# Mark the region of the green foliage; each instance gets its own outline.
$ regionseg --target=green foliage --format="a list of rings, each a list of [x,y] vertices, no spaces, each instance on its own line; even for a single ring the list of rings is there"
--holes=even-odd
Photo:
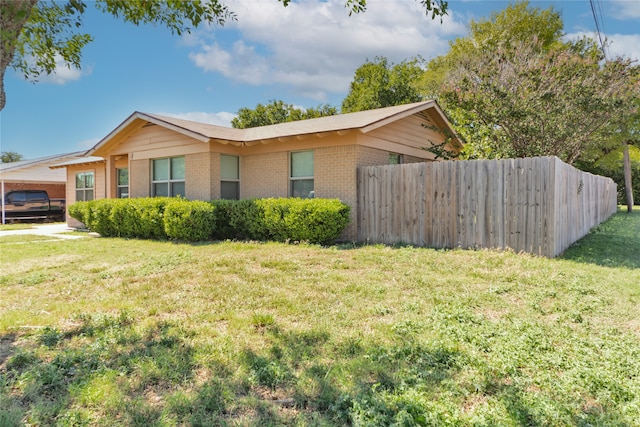
[[[85,202],[78,202],[68,207],[69,215],[81,222],[89,229],[100,234],[105,237],[120,237],[131,238],[162,239],[167,237],[164,222],[164,210],[167,204],[174,199],[168,198],[138,198],[136,199],[102,199]]]
[[[612,178],[617,183],[617,202],[621,205],[626,204],[626,190],[623,169],[623,147],[621,146],[607,153],[600,153],[600,157],[594,161],[580,161],[575,164],[580,169],[595,174]],[[632,176],[636,179],[632,179],[632,184],[634,200],[636,205],[640,204],[640,148],[635,146],[629,146]]]
[[[83,24],[83,19],[87,6],[84,0],[69,0],[65,2],[38,2],[28,10],[28,19],[15,41],[16,51],[13,66],[27,77],[36,78],[43,72],[48,74],[55,70],[60,58],[64,63],[80,69],[82,48],[94,39],[87,33],[75,33]],[[126,2],[115,0],[99,0],[94,4],[99,10],[136,25],[145,24],[164,25],[173,33],[180,35],[184,32],[190,33],[192,29],[203,23],[223,25],[227,19],[235,19],[235,15],[227,7],[216,0],[205,2],[190,0],[177,1],[173,0],[158,0],[146,2]]]
[[[337,109],[327,104],[320,105],[316,108],[302,109],[297,107],[292,104],[286,104],[280,100],[271,100],[267,105],[259,104],[253,109],[247,108],[242,108],[238,111],[237,116],[231,122],[232,127],[237,128],[249,128],[276,124],[333,115],[337,114]]]
[[[440,89],[450,73],[457,68],[459,62],[470,56],[474,56],[485,52],[489,54],[501,43],[512,44],[525,43],[533,39],[538,40],[545,49],[560,42],[563,35],[563,23],[560,14],[552,7],[543,10],[539,8],[530,6],[529,1],[520,1],[509,5],[502,11],[492,13],[490,18],[477,21],[473,20],[469,23],[470,31],[469,36],[457,38],[450,43],[450,49],[446,54],[432,59],[427,65],[427,72],[422,76],[420,86],[424,94],[431,98],[439,97]]]
[[[349,222],[349,207],[336,199],[307,199],[292,198],[288,199],[260,199],[255,202],[263,214],[264,227],[271,239],[278,241],[307,241],[313,243],[328,244],[336,240]]]
[[[293,198],[242,200],[237,201],[219,200],[208,202],[171,198],[137,198],[133,199],[104,199],[75,203],[69,207],[69,214],[86,225],[90,229],[105,237],[116,237],[154,239],[172,239],[188,241],[203,241],[213,239],[238,239],[292,241],[304,241],[320,244],[329,244],[336,240],[349,222],[349,207],[336,199],[297,199]]]
[[[3,163],[8,163],[20,161],[24,159],[23,155],[20,154],[16,152],[8,151],[3,151],[1,152],[0,153],[0,164]]]
[[[508,6],[504,11],[493,15],[489,20],[472,23],[469,36],[455,40],[448,54],[429,63],[423,82],[426,92],[436,93],[458,132],[467,142],[464,154],[470,158],[498,158],[544,156],[554,155],[571,164],[584,154],[608,143],[606,135],[628,121],[633,111],[633,99],[638,97],[638,77],[640,69],[627,59],[617,58],[603,62],[595,40],[585,39],[572,42],[562,42],[562,22],[558,13],[551,8],[543,11],[530,7],[526,1]]]
[[[267,240],[268,236],[263,223],[263,215],[255,200],[248,199],[242,200],[214,200],[210,202],[215,206],[217,215],[217,221],[214,236],[219,239],[232,239]]]
[[[70,216],[84,224],[86,227],[90,222],[90,206],[89,202],[77,202],[67,207],[67,211]]]
[[[214,206],[209,203],[201,201],[188,201],[184,199],[177,199],[170,202],[165,206],[164,215],[164,228],[168,238],[173,239],[187,241],[201,241],[210,240],[214,232],[216,222]]]
[[[390,63],[386,57],[376,57],[373,62],[368,60],[356,70],[354,78],[350,86],[350,90],[342,104],[342,112],[347,113],[418,102],[424,99],[416,84],[424,72],[421,66],[423,59],[417,58],[397,64]]]
[[[61,333],[57,329],[46,326],[42,331],[38,339],[39,343],[48,347],[53,347],[57,345],[61,338]]]

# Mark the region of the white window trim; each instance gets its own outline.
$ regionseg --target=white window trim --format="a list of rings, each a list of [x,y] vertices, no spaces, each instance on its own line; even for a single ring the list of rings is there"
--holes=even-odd
[[[315,150],[299,150],[297,151],[293,151],[289,153],[289,197],[294,197],[293,192],[293,182],[298,181],[313,180],[313,189],[310,193],[315,193]],[[293,160],[293,154],[297,153],[301,153],[303,152],[309,152],[313,153],[313,161],[314,175],[308,176],[292,177],[293,170],[292,166]]]
[[[85,171],[79,171],[75,172],[74,179],[75,195],[76,201],[90,201],[95,199],[95,175],[96,175],[94,170],[87,170]],[[93,187],[86,187],[78,188],[77,186],[78,174],[82,174],[84,175],[89,174],[93,174]],[[87,200],[86,195],[88,191],[92,191],[92,199]],[[78,200],[78,191],[82,192],[83,196],[82,200]],[[86,183],[86,180],[83,181]]]
[[[126,188],[127,197],[125,198],[129,198],[129,169],[127,166],[126,168],[116,168],[116,194],[120,199],[120,189],[122,188]],[[124,170],[125,169],[127,170],[127,185],[120,185],[119,180],[119,174],[120,170]]]
[[[222,183],[227,182],[233,182],[238,184],[238,199],[240,199],[240,181],[241,177],[240,173],[241,169],[240,165],[241,161],[241,157],[236,155],[226,154],[221,154],[220,157],[220,165],[221,169],[220,180],[221,186],[220,193],[220,197],[222,197]],[[237,159],[238,169],[238,178],[236,179],[224,178],[222,176],[222,157],[232,157]]]
[[[182,179],[171,179],[171,159],[178,158],[185,158],[185,174],[186,172],[186,160],[185,156],[174,156],[170,157],[163,157],[151,159],[151,165],[150,169],[151,177],[151,191],[152,197],[174,197],[171,194],[172,183],[185,183],[185,191],[186,189],[186,176]],[[168,180],[153,180],[154,170],[154,164],[153,162],[159,160],[168,160]],[[163,195],[159,196],[155,194],[155,184],[162,184],[164,183],[168,184],[168,195]]]

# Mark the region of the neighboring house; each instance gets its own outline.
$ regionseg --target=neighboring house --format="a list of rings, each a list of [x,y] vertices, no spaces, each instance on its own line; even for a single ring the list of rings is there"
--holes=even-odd
[[[5,193],[15,190],[46,190],[51,198],[65,198],[67,176],[64,170],[53,170],[49,167],[71,159],[76,159],[84,155],[85,151],[69,153],[13,162],[0,164],[0,183]]]
[[[434,144],[441,144],[453,135],[448,148],[455,151],[461,146],[442,110],[434,100],[412,104],[246,129],[235,129],[139,112],[134,113],[89,151],[85,163],[79,160],[58,165],[67,169],[67,204],[79,200],[125,197],[176,196],[202,200],[277,197],[305,197],[338,198],[352,207],[351,222],[342,237],[355,240],[357,233],[357,167],[394,163],[433,161],[436,157],[425,149]],[[69,225],[78,225],[72,218],[68,218]]]

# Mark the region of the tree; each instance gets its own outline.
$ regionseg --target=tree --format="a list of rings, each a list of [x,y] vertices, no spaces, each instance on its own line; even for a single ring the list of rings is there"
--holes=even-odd
[[[8,163],[20,161],[24,159],[23,155],[20,154],[16,152],[8,151],[2,151],[4,152],[0,152],[0,163]]]
[[[356,70],[353,81],[350,86],[350,90],[342,104],[342,112],[347,113],[418,102],[424,99],[416,84],[424,72],[421,66],[422,60],[417,58],[396,64],[390,63],[386,57],[376,57],[373,62],[368,60]]]
[[[337,108],[327,104],[318,106],[317,108],[301,109],[291,104],[287,104],[280,100],[271,100],[267,105],[259,104],[253,109],[247,108],[242,108],[237,112],[238,116],[231,121],[232,127],[242,129],[295,121],[333,115],[338,113]]]
[[[67,67],[80,68],[82,48],[93,39],[89,34],[81,32],[83,16],[86,10],[87,4],[85,0],[0,0],[0,112],[7,103],[4,88],[4,76],[6,69],[10,66],[23,73],[26,78],[35,79],[42,73],[50,74],[61,60]],[[229,19],[235,20],[236,16],[228,7],[219,0],[96,0],[95,5],[99,10],[136,25],[148,23],[165,26],[173,33],[181,34],[202,23],[222,25]],[[447,0],[418,0],[432,18],[447,14]],[[346,0],[346,6],[352,14],[366,11],[366,0]],[[291,0],[278,0],[286,7]]]
[[[594,41],[589,39],[583,39],[576,42],[564,42],[559,38],[562,34],[557,15],[551,9],[545,12],[529,8],[527,2],[510,6],[500,14],[494,14],[491,20],[473,24],[469,38],[453,43],[459,47],[456,54],[446,60],[436,62],[437,75],[430,80],[432,84],[442,78],[438,88],[439,98],[451,118],[456,129],[467,141],[467,155],[473,158],[497,158],[554,155],[571,164],[581,156],[607,143],[606,134],[629,118],[629,105],[638,94],[637,68],[628,60],[618,58],[604,62]],[[499,23],[510,20],[516,23],[506,30]],[[443,63],[448,68],[446,73],[441,72]],[[432,72],[430,63],[427,73]]]
[[[606,136],[611,142],[584,156],[576,163],[579,168],[595,174],[607,176],[613,179],[618,184],[618,204],[627,204],[627,209],[630,213],[634,204],[634,199],[638,202],[640,195],[640,183],[637,179],[633,183],[632,176],[640,177],[640,97],[636,97],[635,104],[628,105],[628,109],[632,112],[630,120],[622,123]]]
[[[560,43],[563,35],[563,24],[560,14],[552,8],[543,10],[539,8],[532,8],[527,1],[512,4],[502,11],[492,14],[490,18],[477,21],[472,20],[469,25],[470,29],[468,36],[457,38],[450,44],[450,49],[447,54],[432,59],[427,66],[427,71],[422,77],[421,88],[423,93],[432,98],[436,97],[447,75],[457,67],[459,62],[470,55],[476,55],[494,50],[500,44],[509,46],[514,43],[522,43],[535,38],[543,49],[548,49],[552,46]]]

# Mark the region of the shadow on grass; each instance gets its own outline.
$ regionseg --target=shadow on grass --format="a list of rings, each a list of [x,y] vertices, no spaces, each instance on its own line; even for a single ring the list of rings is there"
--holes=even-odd
[[[609,219],[591,230],[589,234],[568,248],[559,258],[584,263],[589,263],[609,267],[618,267],[634,269],[640,268],[640,207],[636,207],[631,214],[621,209]]]
[[[32,348],[21,348],[13,343],[13,336],[0,337],[3,342],[11,343],[0,376],[0,426],[5,427],[23,425],[81,426],[86,425],[141,426],[187,425],[193,426],[372,425],[442,425],[454,421],[463,426],[465,420],[455,403],[448,401],[466,393],[458,377],[473,359],[456,346],[450,347],[438,342],[419,340],[409,331],[384,344],[367,342],[360,338],[347,337],[337,340],[324,330],[288,330],[263,317],[254,322],[254,334],[266,344],[256,347],[243,347],[221,358],[210,356],[210,350],[191,346],[192,333],[174,322],[158,321],[139,328],[126,312],[116,316],[81,316],[77,326],[64,332],[49,327],[21,340],[33,342]],[[499,376],[484,378],[484,385],[474,392],[497,401],[505,410],[510,425],[529,426],[547,426],[550,414],[574,413],[574,425],[597,425],[626,426],[616,408],[599,407],[594,399],[583,402],[554,402],[549,396],[550,390],[526,390]]]
[[[557,400],[549,396],[535,396],[536,392],[521,387],[513,384],[507,384],[501,379],[491,378],[486,384],[488,394],[497,397],[505,408],[510,418],[510,425],[526,427],[545,427],[550,425],[548,410],[551,406],[555,406],[562,410],[567,410]],[[629,423],[622,419],[622,415],[614,408],[607,408],[593,399],[587,399],[579,403],[580,411],[573,411],[574,415],[560,424],[564,425],[587,426],[632,427]]]
[[[4,427],[26,425],[53,425],[74,426],[91,425],[99,421],[105,425],[145,426],[164,425],[170,419],[192,425],[221,425],[226,409],[225,395],[219,383],[214,379],[199,382],[195,387],[197,368],[194,349],[186,341],[190,333],[172,322],[158,322],[141,330],[134,328],[132,319],[126,314],[114,317],[100,317],[82,316],[79,326],[63,333],[49,326],[30,337],[24,337],[34,344],[25,349],[12,346],[5,356],[6,360],[0,373],[0,425]],[[11,341],[11,336],[0,337],[3,343]],[[183,388],[189,390],[188,394],[182,393]]]

